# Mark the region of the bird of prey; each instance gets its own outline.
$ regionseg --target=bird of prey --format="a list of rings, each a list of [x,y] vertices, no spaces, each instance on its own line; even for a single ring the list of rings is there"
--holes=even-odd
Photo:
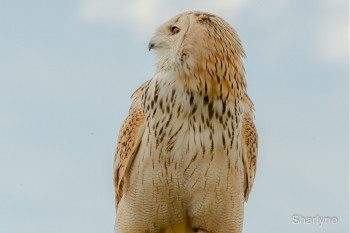
[[[245,71],[242,60],[246,56],[236,31],[220,17],[209,13],[193,11],[183,13],[174,17],[160,27],[149,43],[149,50],[154,50],[157,58],[155,75],[145,83],[132,95],[133,101],[127,118],[121,126],[114,163],[114,181],[116,193],[116,206],[117,210],[115,228],[118,233],[139,233],[176,232],[179,228],[183,232],[235,233],[242,232],[244,205],[251,191],[255,176],[258,146],[258,136],[253,120],[254,105],[247,94]]]

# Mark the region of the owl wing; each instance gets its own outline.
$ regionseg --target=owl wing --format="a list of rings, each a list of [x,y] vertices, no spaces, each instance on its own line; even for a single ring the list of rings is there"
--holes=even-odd
[[[243,119],[243,125],[242,129],[243,137],[243,160],[245,168],[247,181],[246,184],[244,196],[245,196],[245,201],[247,201],[251,190],[253,185],[254,180],[256,171],[256,165],[258,153],[258,136],[257,131],[255,125],[253,121],[253,114],[254,108],[253,104],[247,94],[242,101],[245,103],[248,110],[245,113]]]
[[[128,117],[124,121],[120,129],[116,152],[114,159],[114,181],[116,197],[116,207],[118,207],[118,204],[123,194],[124,175],[127,171],[131,164],[136,154],[141,141],[142,136],[144,132],[144,126],[145,118],[144,113],[141,106],[141,97],[143,89],[147,84],[147,82],[134,92],[131,98],[134,98],[133,102],[130,108]]]

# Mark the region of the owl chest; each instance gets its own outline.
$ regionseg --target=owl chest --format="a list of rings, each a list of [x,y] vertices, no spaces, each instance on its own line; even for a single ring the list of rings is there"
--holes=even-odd
[[[142,188],[152,187],[152,192],[157,202],[160,200],[168,200],[169,196],[178,198],[180,207],[184,203],[192,205],[198,215],[209,213],[213,200],[218,200],[220,204],[216,208],[224,210],[227,203],[231,205],[232,199],[239,198],[243,200],[244,170],[242,162],[242,149],[240,146],[240,138],[239,127],[234,119],[221,120],[214,117],[209,121],[206,115],[207,111],[204,106],[198,106],[196,113],[183,112],[177,115],[177,108],[184,105],[175,105],[175,110],[169,108],[169,113],[159,114],[155,114],[146,129],[145,143],[139,165],[142,171],[142,177],[152,177],[151,182],[143,184]]]
[[[147,122],[145,143],[149,149],[148,155],[154,160],[153,163],[181,174],[186,174],[196,167],[212,167],[212,170],[227,170],[237,166],[237,160],[240,156],[241,152],[240,143],[241,138],[240,133],[241,129],[240,120],[232,106],[223,106],[222,102],[211,101],[199,96],[193,96],[187,93],[179,93],[175,91],[170,91],[169,94],[160,95],[156,99],[150,98],[150,105],[149,109],[146,113],[146,122]],[[221,114],[226,107],[225,114]]]

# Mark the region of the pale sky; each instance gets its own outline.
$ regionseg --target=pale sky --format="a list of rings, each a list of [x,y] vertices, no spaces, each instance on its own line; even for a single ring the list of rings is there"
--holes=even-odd
[[[128,112],[131,93],[154,74],[154,56],[147,49],[148,42],[157,27],[176,14],[190,10],[203,10],[219,15],[238,31],[248,58],[244,62],[247,73],[248,92],[255,105],[256,124],[259,134],[259,151],[257,175],[245,212],[244,233],[319,233],[347,233],[349,229],[349,79],[349,44],[348,1],[344,0],[214,0],[175,1],[165,0],[84,0],[38,1],[1,0],[0,5],[0,178],[0,233],[88,233],[113,232],[115,214],[113,178],[113,160],[119,128]],[[296,225],[292,223],[292,215],[338,217],[338,225]]]

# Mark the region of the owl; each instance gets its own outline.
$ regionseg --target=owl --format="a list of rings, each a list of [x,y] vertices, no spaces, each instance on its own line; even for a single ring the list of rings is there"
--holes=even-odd
[[[149,43],[149,50],[153,50],[157,56],[156,71],[153,77],[145,83],[132,95],[133,101],[127,118],[121,126],[114,163],[114,181],[116,193],[116,218],[115,229],[117,233],[199,232],[222,233],[235,233],[242,232],[244,213],[244,204],[248,199],[255,177],[258,146],[258,136],[253,120],[254,105],[247,94],[245,71],[242,60],[246,56],[238,36],[234,29],[220,17],[209,13],[193,11],[183,13],[174,17],[160,27]]]

